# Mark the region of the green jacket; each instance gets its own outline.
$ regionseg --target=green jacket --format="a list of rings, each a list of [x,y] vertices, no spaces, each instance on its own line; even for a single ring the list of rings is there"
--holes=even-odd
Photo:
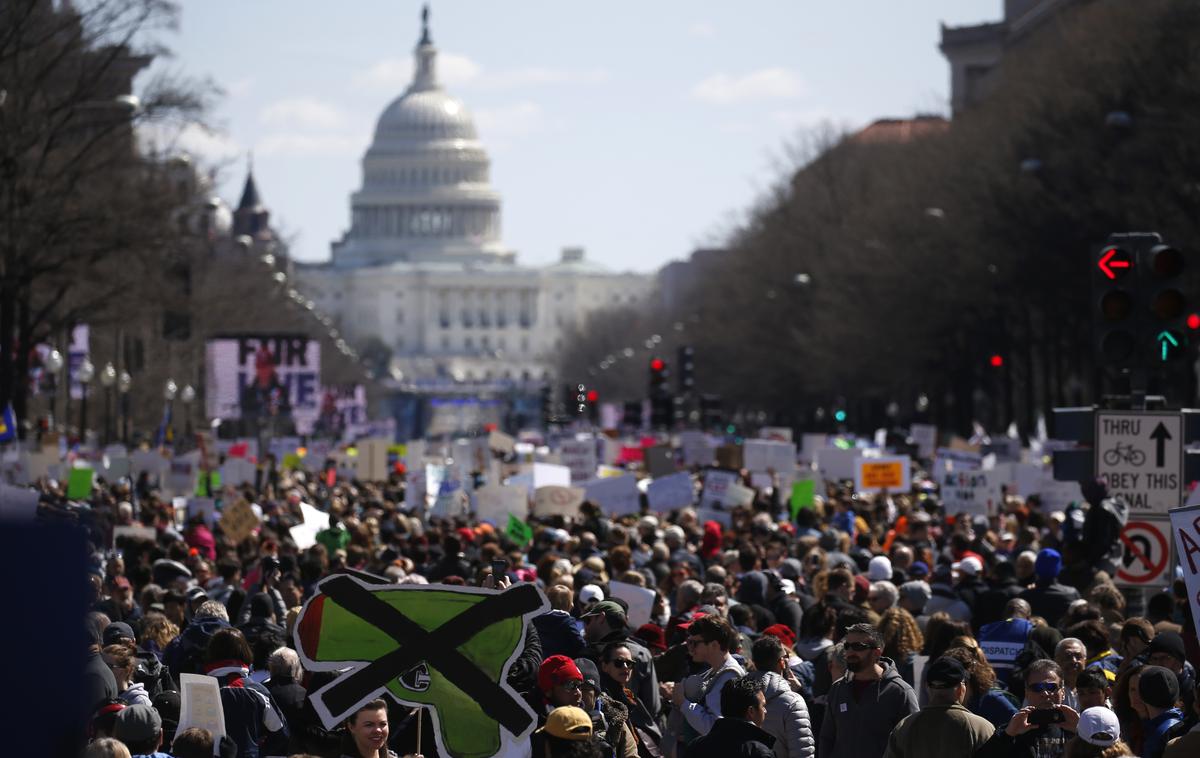
[[[961,705],[931,705],[904,718],[890,734],[885,758],[916,758],[920,756],[969,756],[995,733],[995,726],[985,719],[972,713]]]

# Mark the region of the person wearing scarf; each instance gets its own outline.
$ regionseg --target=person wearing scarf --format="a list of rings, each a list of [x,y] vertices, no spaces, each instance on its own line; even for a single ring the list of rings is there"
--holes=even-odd
[[[215,633],[210,640],[205,655],[204,673],[218,679],[227,735],[236,743],[239,758],[257,758],[261,755],[280,755],[288,753],[288,730],[281,713],[267,689],[249,678],[249,669],[254,656],[242,633],[235,628],[224,628]]]
[[[639,758],[658,758],[661,754],[659,747],[662,737],[659,727],[649,710],[629,687],[635,663],[632,653],[628,647],[617,641],[604,649],[600,664],[600,682],[603,693],[627,708],[629,713],[628,722],[636,735]]]

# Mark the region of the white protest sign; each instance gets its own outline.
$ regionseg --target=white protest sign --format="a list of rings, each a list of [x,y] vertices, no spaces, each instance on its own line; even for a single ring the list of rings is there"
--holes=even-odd
[[[439,484],[436,497],[428,515],[446,518],[455,518],[466,515],[469,508],[469,499],[461,483],[450,479],[444,479]]]
[[[587,500],[594,503],[610,515],[636,514],[640,512],[640,494],[635,476],[630,473],[621,476],[593,480],[583,484]]]
[[[256,478],[256,465],[243,458],[228,458],[220,467],[221,484],[237,487],[246,484],[254,485]]]
[[[753,504],[755,493],[753,489],[744,486],[734,481],[727,486],[725,494],[724,505],[731,508],[738,507],[749,507]]]
[[[1192,620],[1196,628],[1196,633],[1200,635],[1200,505],[1190,504],[1184,507],[1174,509],[1169,512],[1171,530],[1173,534],[1179,564],[1181,568],[1186,589],[1186,593],[1190,600]]]
[[[914,444],[918,450],[918,455],[920,458],[927,459],[932,457],[936,448],[937,436],[937,427],[933,425],[923,424],[913,424],[910,428],[910,435]]]
[[[25,485],[32,481],[30,474],[31,464],[30,455],[24,451],[13,450],[5,452],[0,462],[0,481],[14,485]]]
[[[796,446],[792,442],[788,442],[765,439],[746,439],[743,446],[743,462],[746,469],[753,472],[780,471],[790,472],[795,468],[796,452]]]
[[[329,514],[321,511],[310,504],[302,502],[300,506],[304,522],[292,527],[289,531],[292,538],[300,550],[306,550],[316,544],[316,534],[329,527]]]
[[[35,518],[39,496],[38,491],[21,487],[0,484],[0,521],[11,522],[32,522]]]
[[[1047,472],[1044,477],[1038,494],[1042,504],[1042,512],[1051,513],[1055,511],[1065,511],[1073,503],[1083,502],[1083,497],[1081,487],[1078,481],[1060,481],[1054,480],[1052,474]]]
[[[828,447],[828,436],[824,434],[803,433],[801,437],[801,443],[798,453],[798,457],[801,462],[808,464],[812,464],[816,459],[816,455],[818,451]]]
[[[155,542],[157,538],[157,532],[155,528],[139,525],[118,525],[113,527],[112,538],[113,536],[113,546],[116,547],[119,540],[125,539]]]
[[[836,447],[826,447],[816,451],[815,462],[822,478],[827,481],[853,480],[854,476],[855,464],[856,459],[862,456],[862,451],[854,448],[845,449]]]
[[[157,452],[149,450],[135,450],[131,455],[131,475],[136,479],[141,473],[145,472],[151,477],[160,476],[167,467],[167,459]]]
[[[1003,477],[992,471],[977,470],[952,472],[941,474],[938,478],[946,514],[989,515],[996,512],[1002,501],[1001,488]]]
[[[691,506],[696,498],[692,476],[685,471],[667,476],[655,479],[648,485],[646,492],[649,508],[654,511],[664,511]]]
[[[579,509],[585,498],[585,489],[577,487],[567,487],[556,485],[551,485],[538,488],[535,492],[533,514],[539,517],[558,515],[568,518],[579,516]]]
[[[199,468],[199,451],[194,451],[175,458],[168,463],[166,480],[164,488],[173,493],[186,495],[193,493]]]
[[[982,468],[982,455],[978,452],[945,448],[938,448],[936,454],[932,474],[935,479],[948,472],[978,470]]]
[[[356,478],[363,482],[377,482],[384,481],[388,478],[387,463],[387,452],[390,442],[384,439],[365,439],[357,442],[355,446],[358,455],[354,458],[355,464]]]
[[[726,528],[732,527],[732,515],[730,511],[715,508],[697,507],[696,511],[699,523],[703,524],[708,521],[716,521]]]
[[[686,466],[707,466],[712,464],[716,453],[716,446],[705,433],[698,431],[686,431],[679,434],[679,446],[682,452],[683,461]]]
[[[488,484],[472,492],[478,521],[487,521],[501,528],[506,527],[510,513],[523,521],[528,518],[528,490],[526,486],[514,485]]]
[[[215,677],[186,673],[180,673],[180,711],[177,734],[195,726],[207,730],[213,735],[214,755],[217,755],[216,746],[226,731],[219,681]]]
[[[780,441],[791,443],[793,441],[793,433],[791,428],[787,427],[762,427],[759,431],[758,437],[761,439]]]
[[[571,481],[578,482],[586,481],[595,478],[597,464],[595,439],[588,436],[581,439],[569,439],[562,442],[560,453],[561,464],[568,468]]]
[[[645,624],[650,623],[655,599],[655,592],[651,590],[631,584],[613,580],[609,582],[610,595],[625,601],[629,606],[627,616],[630,627],[635,629]]]
[[[572,475],[570,469],[563,465],[548,463],[533,463],[532,468],[532,488],[536,489],[545,486],[560,486],[569,487],[572,483]]]
[[[704,473],[702,493],[698,504],[700,508],[723,508],[726,503],[727,494],[731,485],[737,484],[739,476],[737,472],[723,469],[709,469]]]
[[[1095,470],[1097,478],[1106,482],[1110,496],[1123,495],[1131,518],[1165,516],[1168,510],[1178,506],[1182,499],[1183,485],[1183,421],[1179,412],[1128,412],[1098,411],[1095,415]]]
[[[493,430],[489,434],[487,443],[489,448],[494,451],[507,455],[513,453],[516,440],[512,437],[502,432]]]
[[[114,482],[121,478],[130,476],[131,467],[131,461],[129,457],[125,456],[112,456],[105,454],[103,461],[103,473],[106,480],[110,482]]]
[[[202,516],[205,524],[210,527],[214,525],[216,513],[216,506],[214,498],[200,498],[192,497],[187,500],[187,517],[189,521],[197,515]]]

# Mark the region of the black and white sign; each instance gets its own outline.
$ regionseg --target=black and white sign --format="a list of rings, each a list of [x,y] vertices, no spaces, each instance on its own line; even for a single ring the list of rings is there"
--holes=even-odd
[[[1096,475],[1107,483],[1110,495],[1122,494],[1129,507],[1131,517],[1155,515],[1165,518],[1168,510],[1181,504],[1183,477],[1182,417],[1177,413],[1134,412],[1130,411],[1117,412],[1097,411],[1094,454]]]
[[[1168,582],[1170,523],[1163,521],[1131,521],[1121,530],[1122,558],[1115,577],[1116,585],[1127,586],[1164,585]]]

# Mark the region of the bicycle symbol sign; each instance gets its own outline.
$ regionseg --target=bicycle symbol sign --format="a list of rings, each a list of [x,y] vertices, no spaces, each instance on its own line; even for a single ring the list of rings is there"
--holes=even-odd
[[[1168,510],[1181,504],[1183,477],[1183,427],[1181,414],[1174,412],[1098,411],[1095,416],[1096,422],[1094,449],[1096,475],[1107,483],[1110,495],[1122,494],[1130,509],[1130,513],[1142,516],[1157,514],[1165,517]]]

